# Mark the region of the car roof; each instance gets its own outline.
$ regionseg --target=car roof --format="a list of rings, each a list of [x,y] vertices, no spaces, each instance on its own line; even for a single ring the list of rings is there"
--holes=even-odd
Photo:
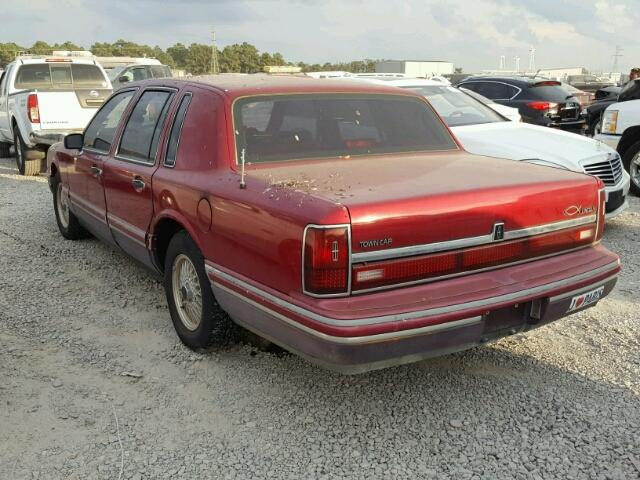
[[[136,82],[127,83],[127,86],[142,85],[146,87],[153,86],[168,86],[179,87],[188,84],[213,88],[226,97],[231,99],[243,96],[275,94],[298,93],[377,93],[423,97],[408,90],[402,90],[390,85],[370,82],[365,80],[348,82],[334,79],[317,79],[300,75],[237,74],[220,74],[189,77],[184,79],[180,78],[152,79]]]

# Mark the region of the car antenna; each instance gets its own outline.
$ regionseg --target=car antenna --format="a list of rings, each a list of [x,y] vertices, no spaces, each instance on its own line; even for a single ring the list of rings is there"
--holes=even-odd
[[[240,186],[241,190],[246,188],[245,177],[245,148],[242,148],[241,153],[241,173]]]

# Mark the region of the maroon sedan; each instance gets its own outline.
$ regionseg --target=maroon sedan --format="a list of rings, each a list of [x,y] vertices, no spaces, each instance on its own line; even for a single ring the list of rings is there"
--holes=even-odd
[[[358,372],[468,348],[503,336],[532,329],[593,305],[613,289],[620,268],[619,259],[600,244],[604,226],[604,188],[596,177],[545,167],[467,154],[422,96],[392,87],[342,83],[304,78],[255,75],[156,80],[131,84],[111,96],[82,134],[71,135],[48,152],[48,165],[56,219],[63,237],[73,240],[91,234],[125,252],[154,271],[162,273],[172,320],[180,339],[192,349],[208,348],[224,341],[232,320],[289,350],[328,367],[348,372]]]

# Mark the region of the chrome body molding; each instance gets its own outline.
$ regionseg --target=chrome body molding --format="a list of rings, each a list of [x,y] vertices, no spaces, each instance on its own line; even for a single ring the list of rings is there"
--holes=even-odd
[[[505,241],[518,239],[557,231],[582,225],[590,224],[597,222],[597,214],[577,218],[515,230],[504,231],[504,240],[495,240],[495,226],[490,234],[474,237],[470,237],[447,241],[381,250],[352,253],[352,260],[353,264],[401,258],[458,249],[480,246]]]
[[[605,273],[618,267],[619,260],[587,272],[550,283],[511,293],[459,304],[381,316],[352,319],[338,319],[319,314],[275,296],[230,274],[224,272],[209,264],[205,264],[206,272],[214,277],[212,282],[215,287],[225,287],[216,281],[216,276],[247,292],[255,295],[272,304],[285,309],[293,313],[321,324],[340,327],[373,325],[411,320],[438,315],[452,313],[477,308],[488,308],[492,305],[512,301],[516,301],[520,298],[535,295],[543,295],[552,290],[565,287],[577,282],[581,282]],[[242,293],[234,292],[246,301],[250,300]],[[268,308],[260,304],[260,308]]]
[[[319,337],[332,343],[351,345],[375,343],[390,340],[394,340],[413,336],[430,334],[463,327],[482,322],[481,316],[412,329],[366,336],[344,337],[329,335],[318,331],[308,327],[264,306],[259,303],[245,297],[237,292],[222,285],[216,283],[216,287],[240,299],[289,325],[316,337]]]

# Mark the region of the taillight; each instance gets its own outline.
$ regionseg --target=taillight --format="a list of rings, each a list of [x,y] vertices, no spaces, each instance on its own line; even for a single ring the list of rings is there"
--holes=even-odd
[[[599,241],[602,239],[604,232],[606,216],[606,192],[604,188],[599,190],[598,212],[597,229],[595,241]]]
[[[39,110],[37,94],[33,93],[28,95],[27,102],[27,109],[28,117],[31,123],[40,123]]]
[[[349,226],[345,225],[338,226],[308,226],[305,230],[303,248],[303,292],[315,295],[328,295],[345,294],[349,293],[350,261],[350,241]]]
[[[540,111],[550,111],[550,113],[557,113],[558,105],[557,103],[542,101],[535,101],[527,103],[527,106],[535,110]]]

